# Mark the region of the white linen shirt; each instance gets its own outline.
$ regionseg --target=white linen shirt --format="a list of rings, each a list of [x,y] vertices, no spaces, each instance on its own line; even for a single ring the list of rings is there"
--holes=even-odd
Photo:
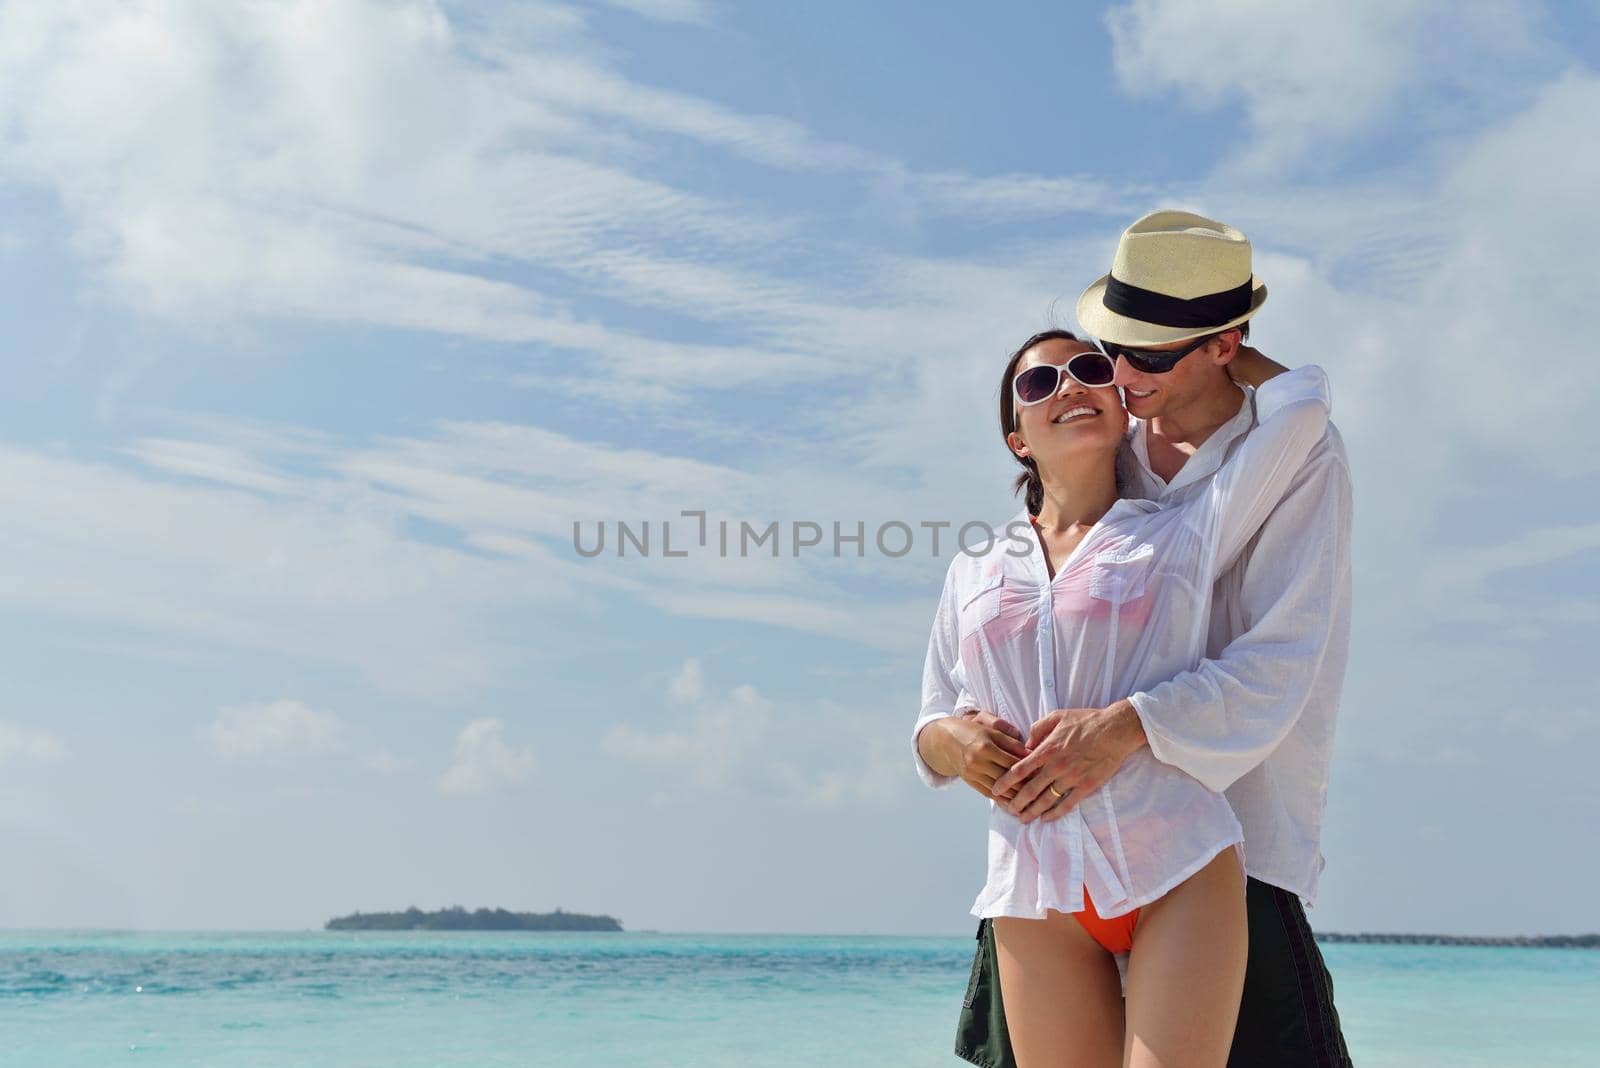
[[[1272,378],[1254,393],[1261,424],[1199,490],[1161,502],[1126,497],[1116,501],[1051,575],[1025,508],[991,546],[978,556],[958,552],[947,572],[924,666],[922,706],[912,735],[918,773],[931,786],[948,786],[957,779],[933,772],[916,752],[916,735],[927,723],[965,707],[984,708],[1026,732],[1038,718],[1057,708],[1097,707],[1195,671],[1206,648],[1213,587],[1275,507],[1328,424],[1327,379],[1319,367],[1307,366]],[[1046,909],[1081,912],[1085,886],[1102,916],[1115,917],[1159,898],[1232,844],[1237,849],[1246,835],[1225,798],[1194,776],[1159,757],[1153,746],[1134,752],[1110,779],[1060,820],[1025,823],[991,802],[987,881],[971,909],[974,915],[1043,918]]]
[[[1138,713],[1154,755],[1225,794],[1244,829],[1247,875],[1294,893],[1312,908],[1325,862],[1321,840],[1336,721],[1348,659],[1352,598],[1350,551],[1353,504],[1348,458],[1337,428],[1330,422],[1273,512],[1214,586],[1205,659],[1199,666],[1127,695]],[[1251,436],[1265,413],[1247,397],[1236,416],[1206,439],[1168,484],[1153,472],[1148,461],[1147,423],[1135,420],[1117,457],[1124,494],[1170,503],[1200,492]]]

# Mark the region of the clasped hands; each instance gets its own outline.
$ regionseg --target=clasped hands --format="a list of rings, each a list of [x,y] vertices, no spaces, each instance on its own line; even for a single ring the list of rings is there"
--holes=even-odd
[[[1015,725],[988,712],[971,711],[930,724],[929,728],[941,725],[956,749],[950,761],[963,781],[1024,822],[1059,819],[1072,810],[1081,798],[1097,790],[1146,739],[1133,705],[1124,700],[1104,708],[1058,709],[1035,721],[1026,738]]]

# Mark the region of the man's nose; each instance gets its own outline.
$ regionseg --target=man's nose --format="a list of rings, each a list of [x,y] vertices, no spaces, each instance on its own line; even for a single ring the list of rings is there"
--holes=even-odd
[[[1128,362],[1126,357],[1120,355],[1114,358],[1114,373],[1111,385],[1118,387],[1126,387],[1136,382],[1139,374]]]

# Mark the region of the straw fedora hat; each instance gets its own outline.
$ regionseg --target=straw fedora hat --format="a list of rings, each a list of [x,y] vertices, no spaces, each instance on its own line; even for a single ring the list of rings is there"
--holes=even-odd
[[[1119,239],[1111,271],[1090,285],[1077,300],[1078,324],[1094,338],[1134,347],[1159,345],[1198,337],[1241,325],[1265,303],[1267,288],[1252,273],[1250,243],[1243,233],[1227,224],[1188,212],[1165,210],[1151,213],[1131,224]]]

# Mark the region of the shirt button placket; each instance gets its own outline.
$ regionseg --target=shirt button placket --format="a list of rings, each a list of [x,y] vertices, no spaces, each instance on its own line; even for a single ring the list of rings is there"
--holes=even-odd
[[[1040,666],[1041,690],[1041,707],[1038,713],[1041,717],[1053,709],[1056,698],[1055,694],[1053,628],[1053,605],[1051,584],[1047,583],[1042,588],[1036,609],[1040,616],[1037,632],[1037,649]]]

